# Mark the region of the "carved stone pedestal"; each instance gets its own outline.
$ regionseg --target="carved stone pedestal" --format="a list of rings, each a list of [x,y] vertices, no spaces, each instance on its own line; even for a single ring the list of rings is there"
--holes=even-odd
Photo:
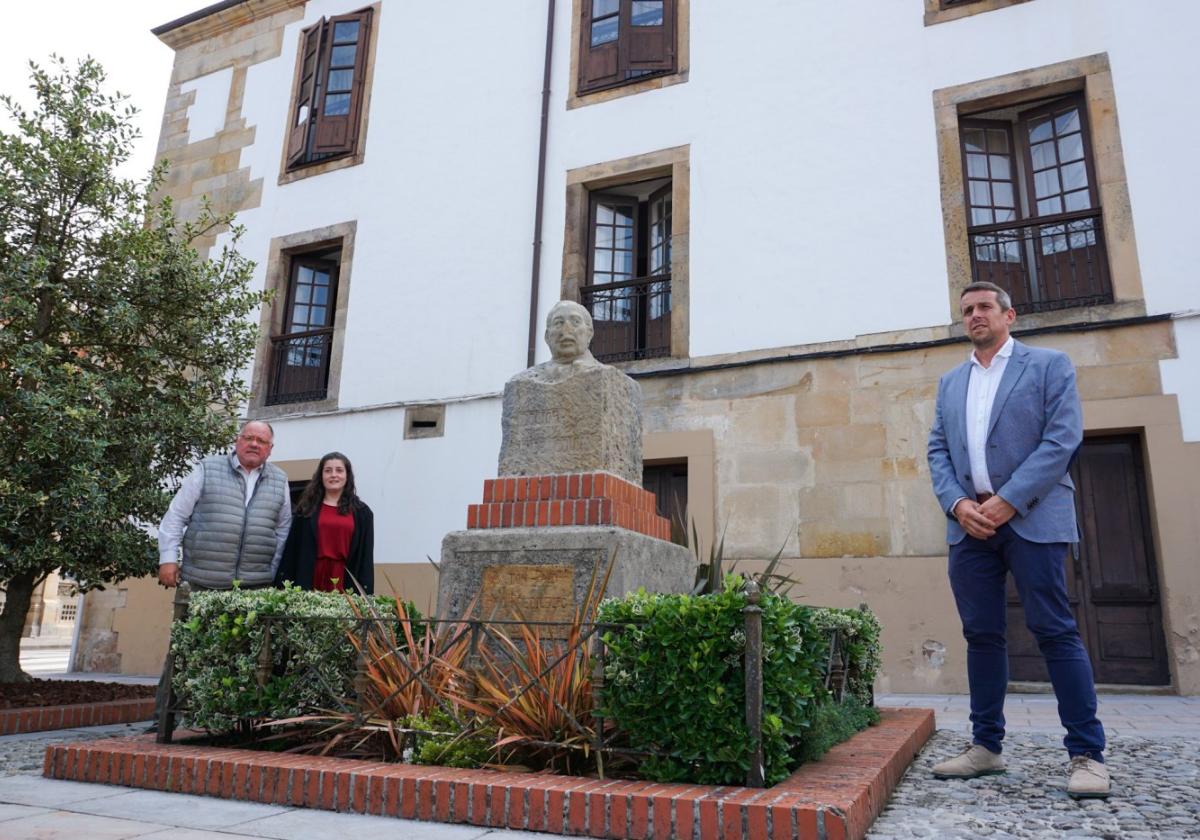
[[[442,619],[461,618],[473,598],[479,597],[474,615],[485,620],[511,620],[569,622],[585,598],[594,569],[599,580],[615,550],[615,563],[606,594],[615,598],[643,587],[648,591],[674,593],[689,591],[694,583],[695,563],[689,551],[680,545],[617,527],[591,526],[480,529],[448,533],[443,540],[437,616]]]

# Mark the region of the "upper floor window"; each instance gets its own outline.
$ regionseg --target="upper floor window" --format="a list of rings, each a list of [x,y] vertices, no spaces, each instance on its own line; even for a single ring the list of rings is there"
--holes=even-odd
[[[651,76],[671,74],[676,71],[676,0],[582,0],[578,92],[582,93],[621,85]]]
[[[368,8],[354,13],[324,19],[303,31],[287,141],[286,168],[292,169],[351,154],[357,150],[360,120],[363,103],[372,10]]]
[[[281,332],[271,337],[270,365],[265,405],[275,405],[285,403],[318,401],[326,398],[330,370],[341,247],[294,255],[290,259],[287,291]]]
[[[580,288],[582,302],[592,314],[595,332],[592,348],[597,357],[610,362],[669,355],[670,349],[672,200],[671,178],[657,178],[590,194],[588,282]]]
[[[1104,243],[1102,217],[1083,96],[1075,94],[1020,108],[1007,108],[959,119],[973,279],[995,282],[1009,292],[1019,313],[1112,302],[1112,286]]]

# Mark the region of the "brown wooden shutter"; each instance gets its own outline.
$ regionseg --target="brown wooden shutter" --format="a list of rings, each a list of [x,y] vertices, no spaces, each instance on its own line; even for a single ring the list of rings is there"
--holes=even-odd
[[[316,85],[320,39],[323,21],[303,30],[301,37],[301,53],[298,63],[291,114],[291,121],[288,132],[287,163],[289,167],[303,160],[306,154],[308,131],[315,117],[314,96]]]
[[[593,10],[604,13],[610,4],[602,0],[581,0],[580,38],[578,92],[583,92],[617,83],[622,77],[618,63],[618,51],[620,40],[620,22],[623,12],[614,17],[602,14],[597,16],[598,38],[613,24],[618,26],[617,37],[592,46]]]
[[[619,68],[626,79],[635,73],[672,71],[675,67],[675,0],[661,0],[662,10],[662,20],[660,25],[635,25],[634,14],[639,5],[632,0],[622,0]],[[658,3],[646,3],[641,8],[654,10]]]
[[[326,23],[321,65],[319,92],[319,108],[316,118],[316,128],[312,151],[314,155],[326,156],[353,152],[357,138],[369,41],[371,10],[367,9],[355,13],[333,17]]]

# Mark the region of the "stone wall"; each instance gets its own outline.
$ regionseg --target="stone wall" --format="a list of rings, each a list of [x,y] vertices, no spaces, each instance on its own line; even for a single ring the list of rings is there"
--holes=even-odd
[[[945,520],[932,493],[925,454],[940,375],[968,357],[966,342],[890,352],[846,353],[830,358],[763,363],[684,375],[643,378],[646,432],[710,429],[715,439],[716,533],[725,532],[726,558],[764,561],[783,547],[785,567],[803,583],[796,592],[807,602],[851,607],[865,601],[883,617],[885,654],[883,690],[948,692],[965,690],[964,648],[946,577]],[[1027,338],[1029,344],[1057,348],[1069,354],[1076,365],[1088,432],[1143,430],[1147,441],[1146,469],[1156,536],[1163,611],[1176,683],[1185,694],[1200,690],[1197,620],[1194,550],[1196,510],[1164,504],[1182,481],[1185,463],[1200,469],[1200,445],[1183,443],[1173,397],[1162,396],[1158,361],[1175,356],[1173,323],[1164,321],[1140,325],[1050,333]],[[1147,408],[1132,404],[1142,398],[1163,402],[1175,442],[1156,442]]]
[[[304,0],[259,0],[239,5],[160,36],[176,53],[157,150],[158,159],[166,159],[169,166],[161,194],[171,197],[181,218],[194,219],[207,199],[217,213],[236,212],[260,206],[262,191],[262,179],[251,180],[249,166],[243,166],[242,150],[254,143],[257,128],[241,111],[248,67],[280,56],[285,25],[302,19]],[[197,102],[198,88],[185,89],[189,82],[231,68],[224,124],[212,136],[194,137],[189,124],[189,110]],[[217,231],[199,243],[206,248],[214,245]]]

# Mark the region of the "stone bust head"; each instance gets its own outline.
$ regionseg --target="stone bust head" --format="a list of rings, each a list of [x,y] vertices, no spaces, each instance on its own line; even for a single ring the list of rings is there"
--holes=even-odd
[[[560,364],[585,363],[593,360],[589,348],[594,332],[592,317],[585,307],[573,301],[564,301],[557,302],[547,315],[544,337],[552,355],[553,361]]]

